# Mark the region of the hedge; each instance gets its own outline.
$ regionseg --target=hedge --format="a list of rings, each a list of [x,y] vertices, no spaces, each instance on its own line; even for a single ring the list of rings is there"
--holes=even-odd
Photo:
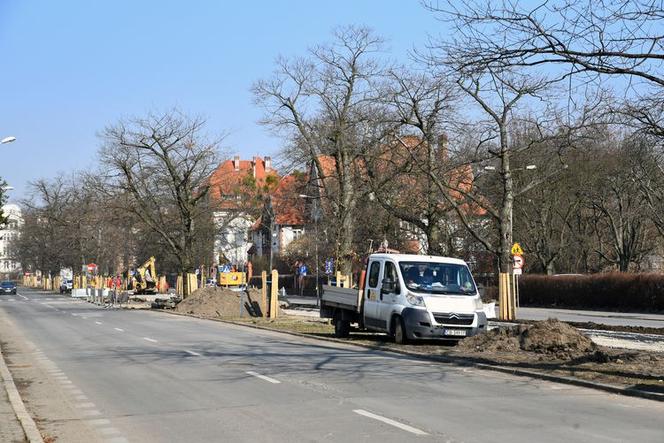
[[[589,275],[568,275],[558,276],[536,275],[522,275],[519,280],[519,297],[521,306],[535,306],[613,310],[620,311],[664,312],[664,274],[645,273],[639,274],[619,273],[615,272]]]

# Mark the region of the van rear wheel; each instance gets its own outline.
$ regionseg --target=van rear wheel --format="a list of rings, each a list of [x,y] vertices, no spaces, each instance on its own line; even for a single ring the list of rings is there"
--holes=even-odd
[[[350,322],[341,318],[339,315],[335,320],[335,337],[340,338],[345,338],[349,336],[350,330]]]
[[[402,317],[395,317],[394,321],[393,330],[394,337],[395,343],[400,344],[408,344],[408,338],[406,332],[405,326]]]

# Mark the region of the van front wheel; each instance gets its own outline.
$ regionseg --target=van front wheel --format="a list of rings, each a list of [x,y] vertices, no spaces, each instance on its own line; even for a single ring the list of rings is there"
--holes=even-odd
[[[402,317],[397,317],[392,321],[394,321],[393,330],[395,343],[400,344],[408,344],[408,338],[406,334],[406,331]]]

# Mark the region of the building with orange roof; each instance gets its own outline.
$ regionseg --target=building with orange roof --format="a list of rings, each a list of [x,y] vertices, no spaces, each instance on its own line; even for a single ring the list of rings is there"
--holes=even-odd
[[[238,155],[232,160],[225,160],[210,176],[209,202],[215,207],[214,216],[217,233],[214,248],[214,258],[217,263],[229,262],[238,265],[245,264],[249,254],[270,255],[270,248],[274,254],[279,254],[288,244],[303,235],[305,226],[304,203],[299,196],[303,191],[307,176],[295,173],[280,177],[273,165],[270,157],[255,157],[251,160],[242,160]],[[272,226],[273,242],[270,241],[270,230]]]
[[[232,158],[221,163],[209,178],[210,187],[208,196],[210,204],[214,207],[214,218],[217,234],[215,239],[213,255],[215,263],[225,263],[230,262],[237,265],[245,263],[247,259],[247,253],[251,245],[249,232],[260,212],[260,192],[278,179],[277,171],[272,167],[271,157],[262,158],[257,156],[250,160],[241,160],[239,156]]]

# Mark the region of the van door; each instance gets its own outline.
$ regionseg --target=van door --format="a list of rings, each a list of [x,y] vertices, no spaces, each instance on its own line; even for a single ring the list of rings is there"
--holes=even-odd
[[[380,289],[382,278],[382,262],[379,260],[371,260],[368,266],[367,281],[365,286],[364,303],[364,325],[369,329],[383,329],[383,324],[379,315]]]
[[[394,308],[399,302],[401,291],[401,284],[400,282],[396,264],[390,261],[385,261],[383,275],[381,279],[381,282],[388,279],[395,283],[394,290],[389,292],[380,294],[379,297],[379,317],[384,323],[383,329],[387,331],[389,327],[389,322],[392,314],[395,310]]]

